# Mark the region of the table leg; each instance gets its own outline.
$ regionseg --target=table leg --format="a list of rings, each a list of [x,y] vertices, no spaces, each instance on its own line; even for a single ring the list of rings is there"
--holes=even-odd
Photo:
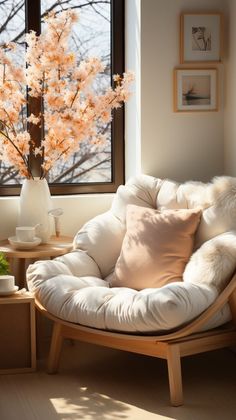
[[[10,273],[15,276],[15,283],[20,287],[18,288],[22,288],[26,287],[26,277],[25,273],[26,269],[25,264],[25,259],[19,258],[8,258],[9,263],[10,267]]]
[[[24,288],[27,287],[26,282],[26,269],[25,260],[24,258],[20,258],[19,260],[18,258],[18,284],[20,288]]]
[[[8,256],[7,260],[8,259],[10,269],[10,273],[11,275],[15,275],[15,259],[13,258],[9,258]]]

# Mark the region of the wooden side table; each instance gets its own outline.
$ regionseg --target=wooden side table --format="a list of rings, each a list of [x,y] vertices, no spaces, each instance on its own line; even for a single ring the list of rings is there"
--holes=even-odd
[[[48,243],[39,245],[31,250],[16,249],[9,243],[7,239],[0,241],[0,251],[5,254],[10,263],[11,269],[11,273],[15,276],[16,280],[16,284],[21,288],[26,286],[26,280],[25,276],[26,270],[28,264],[41,259],[51,259],[63,255],[68,252],[72,250],[73,244],[73,238],[68,236],[59,236],[61,237],[52,236]]]
[[[0,374],[30,372],[36,370],[36,345],[35,322],[35,309],[34,298],[27,292],[23,294],[18,292],[13,295],[9,296],[0,297],[0,362]]]

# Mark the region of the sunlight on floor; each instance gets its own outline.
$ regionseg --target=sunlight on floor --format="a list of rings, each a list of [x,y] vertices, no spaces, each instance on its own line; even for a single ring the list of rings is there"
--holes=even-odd
[[[146,411],[129,404],[125,404],[108,397],[108,396],[97,393],[90,393],[86,387],[79,388],[78,399],[73,398],[73,402],[63,398],[51,398],[50,401],[56,413],[64,418],[90,420],[98,418],[104,420],[125,419],[130,418],[137,420],[144,420],[147,414]],[[174,420],[174,417],[168,417],[150,413],[148,413],[148,419],[172,420]]]
[[[129,407],[127,405],[108,397],[108,396],[97,393],[91,393],[86,387],[78,388],[78,397],[73,396],[73,400],[69,400],[64,398],[51,398],[50,400],[56,412],[61,415],[66,415],[66,418],[75,418],[92,419],[99,418],[104,419],[127,418],[126,412],[129,411]],[[80,417],[73,417],[74,414]]]
[[[55,409],[56,413],[61,414],[65,414],[67,415],[74,414],[78,413],[79,408],[77,405],[73,404],[69,404],[67,400],[63,398],[58,398],[54,399],[50,399],[50,401],[53,405],[54,409]]]

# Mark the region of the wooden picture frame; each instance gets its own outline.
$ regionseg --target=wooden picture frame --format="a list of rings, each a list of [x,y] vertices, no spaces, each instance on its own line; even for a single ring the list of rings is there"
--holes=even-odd
[[[177,112],[214,111],[218,111],[218,72],[217,68],[176,68],[174,71],[174,111]]]
[[[210,63],[216,63],[222,61],[223,25],[223,15],[219,12],[211,13],[182,13],[180,19],[180,63],[195,63],[199,62]]]

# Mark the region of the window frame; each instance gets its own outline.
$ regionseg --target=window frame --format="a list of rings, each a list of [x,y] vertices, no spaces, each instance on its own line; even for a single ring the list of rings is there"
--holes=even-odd
[[[94,194],[101,193],[111,193],[116,191],[119,185],[124,183],[125,177],[124,152],[124,105],[120,108],[112,111],[113,118],[111,124],[111,182],[105,182],[81,183],[75,184],[71,183],[49,184],[50,191],[52,195]],[[117,73],[122,74],[125,68],[125,64],[124,60],[125,54],[125,37],[124,33],[125,29],[125,0],[111,0],[111,84],[113,85],[112,75]],[[38,18],[41,14],[41,7],[40,9],[41,0],[25,0],[25,26],[26,32],[33,30],[39,35],[41,31],[41,24]],[[20,194],[21,185],[0,185],[0,196],[14,196]],[[35,173],[39,172],[39,164],[34,156],[31,154],[31,167]],[[29,115],[38,105],[37,100],[29,98],[29,104],[28,109]],[[36,142],[40,144],[41,138],[39,130],[33,134]]]

